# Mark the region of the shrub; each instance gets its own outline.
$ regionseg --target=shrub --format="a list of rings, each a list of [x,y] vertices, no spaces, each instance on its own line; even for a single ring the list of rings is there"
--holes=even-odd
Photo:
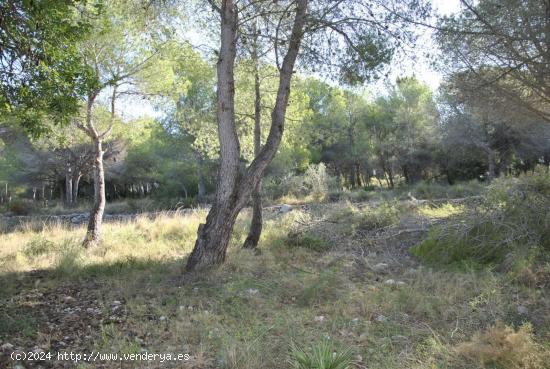
[[[326,166],[322,163],[316,165],[310,165],[306,171],[304,175],[304,184],[310,194],[317,198],[323,198],[328,194],[329,190],[336,187],[336,179],[327,173]]]
[[[291,354],[290,362],[294,369],[346,369],[351,368],[353,356],[351,349],[347,349],[341,352],[336,352],[332,343],[329,339],[324,339],[308,350],[300,349],[293,345],[291,349]]]
[[[519,178],[505,178],[495,181],[488,189],[487,198],[475,212],[466,212],[458,216],[457,221],[433,229],[427,240],[412,249],[413,254],[432,262],[438,262],[446,264],[467,261],[472,261],[483,264],[498,264],[509,270],[514,266],[505,261],[513,259],[518,262],[525,259],[540,260],[547,258],[550,250],[550,194],[550,175],[542,170],[533,174]],[[514,254],[514,259],[508,256]]]
[[[14,215],[21,216],[28,215],[38,210],[36,204],[35,204],[31,201],[25,200],[21,200],[17,199],[9,203],[8,208],[9,211]]]
[[[476,180],[472,180],[474,181],[458,183],[453,185],[446,185],[438,183],[420,182],[412,187],[410,191],[416,198],[423,199],[452,198],[460,198],[478,195],[485,190],[485,185]]]
[[[532,327],[528,324],[522,325],[517,331],[500,323],[490,328],[484,333],[475,335],[471,341],[460,344],[456,348],[456,352],[461,356],[469,361],[474,362],[484,368],[492,368],[513,369],[517,368],[530,369],[540,369],[544,368],[550,358],[544,353],[542,349],[533,339]]]
[[[326,301],[338,301],[342,296],[343,287],[342,286],[343,281],[335,271],[333,268],[320,273],[317,277],[306,283],[304,288],[297,296],[296,303],[302,307],[309,307],[321,304]]]
[[[302,197],[311,196],[318,200],[324,200],[331,191],[336,191],[338,182],[337,178],[330,175],[326,169],[325,164],[321,163],[317,165],[310,165],[304,174],[296,175],[287,175],[279,179],[271,178],[266,178],[263,183],[263,192],[265,196],[272,199],[284,197]]]
[[[334,193],[340,195],[335,199],[338,200],[346,200],[352,202],[363,202],[369,200],[370,196],[370,195],[366,190],[362,189],[357,189],[359,190],[349,191],[338,192]],[[331,193],[332,197],[333,193]]]
[[[321,252],[326,251],[330,249],[330,245],[325,239],[310,232],[303,232],[297,231],[295,232],[289,232],[287,239],[287,244],[292,247],[301,247],[312,250],[317,252]]]
[[[36,257],[47,253],[55,249],[55,243],[44,238],[37,236],[29,241],[25,246],[23,253],[28,257]]]

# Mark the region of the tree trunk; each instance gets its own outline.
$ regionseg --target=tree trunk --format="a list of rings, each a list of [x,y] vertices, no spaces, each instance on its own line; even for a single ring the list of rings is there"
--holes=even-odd
[[[495,177],[495,156],[493,150],[489,149],[488,149],[487,153],[488,167],[488,175],[489,181],[492,181]]]
[[[67,163],[67,167],[65,181],[65,200],[67,205],[72,205],[73,201],[73,196],[72,198],[73,192],[72,171],[69,163]]]
[[[254,120],[254,154],[256,158],[259,154],[261,149],[261,99],[259,65],[259,61],[257,41],[258,38],[255,26],[254,28],[253,50],[252,55],[254,63],[255,93]],[[257,247],[261,235],[262,227],[262,211],[261,188],[261,179],[252,192],[252,217],[248,235],[243,245],[244,248],[253,249]]]
[[[94,180],[94,202],[93,207],[90,213],[86,236],[83,245],[87,247],[93,246],[101,240],[101,226],[106,202],[105,189],[105,183],[103,161],[104,152],[102,149],[102,140],[97,137],[94,141],[94,147],[95,151],[93,176]]]
[[[77,174],[75,178],[73,179],[72,192],[73,193],[72,198],[73,203],[75,203],[75,205],[78,201],[78,197],[79,185],[82,175],[81,174]]]
[[[279,75],[279,84],[275,104],[272,113],[271,128],[265,145],[241,177],[239,170],[239,159],[240,151],[238,137],[236,133],[234,109],[234,64],[236,53],[237,10],[233,0],[223,0],[221,8],[221,44],[217,69],[217,109],[218,131],[220,142],[220,168],[218,174],[218,184],[215,201],[206,219],[206,223],[199,226],[198,237],[193,250],[187,262],[186,271],[189,272],[222,263],[225,259],[226,251],[236,218],[259,183],[264,172],[276,153],[283,134],[286,110],[290,93],[290,84],[303,33],[306,14],[307,0],[298,0],[296,13],[287,52],[283,60]]]
[[[63,203],[65,200],[65,196],[63,182],[61,181],[58,182],[59,192],[59,197],[60,203]]]
[[[232,0],[223,0],[221,8],[221,44],[217,66],[217,110],[218,132],[220,143],[220,167],[218,173],[218,183],[215,201],[206,219],[206,223],[199,226],[197,239],[193,250],[187,262],[186,270],[190,271],[222,263],[225,259],[226,250],[229,242],[231,232],[238,213],[237,206],[237,191],[239,176],[239,160],[240,148],[235,125],[234,96],[235,92],[234,67],[236,53],[237,7]]]
[[[393,174],[391,168],[388,171],[388,179],[391,190],[392,189],[394,188],[394,181]]]
[[[361,166],[360,164],[356,162],[355,165],[356,180],[358,188],[363,186],[363,181],[361,177]]]

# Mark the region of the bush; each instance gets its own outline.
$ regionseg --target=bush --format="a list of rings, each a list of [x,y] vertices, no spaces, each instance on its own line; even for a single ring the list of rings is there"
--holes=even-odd
[[[29,215],[37,211],[38,209],[37,205],[34,202],[26,200],[21,200],[17,199],[9,203],[8,208],[8,209],[13,215],[22,216]]]
[[[332,176],[328,173],[324,164],[322,163],[310,165],[304,174],[296,175],[288,175],[280,179],[272,178],[265,179],[263,183],[263,192],[265,196],[272,199],[284,197],[301,197],[312,196],[317,200],[324,200],[329,193],[336,190],[338,181],[337,178]]]
[[[452,185],[446,185],[438,183],[420,182],[412,187],[410,191],[416,198],[423,199],[452,198],[460,198],[478,195],[482,193],[485,189],[485,185],[476,180],[468,182],[459,183]]]
[[[26,256],[31,258],[40,256],[54,250],[55,248],[55,243],[44,238],[37,236],[31,240],[26,244],[23,252]]]
[[[497,180],[488,188],[487,198],[475,212],[466,212],[456,217],[456,221],[432,230],[427,240],[412,249],[413,254],[428,261],[447,264],[466,261],[471,261],[482,264],[497,264],[509,270],[515,267],[506,261],[515,260],[513,263],[528,259],[543,261],[548,258],[550,250],[550,183],[550,175],[544,171],[538,171],[533,174],[517,178],[505,178]]]
[[[351,349],[347,349],[341,352],[336,352],[332,343],[329,339],[324,339],[312,347],[311,349],[307,350],[300,349],[293,345],[291,349],[291,354],[290,362],[294,369],[346,369],[351,368],[353,356]]]
[[[370,199],[370,194],[366,190],[362,189],[357,189],[359,190],[346,191],[331,193],[329,198],[334,201],[341,200],[346,200],[352,202],[364,202]]]
[[[289,233],[287,240],[287,244],[291,247],[301,247],[312,250],[317,252],[321,252],[329,250],[330,246],[328,242],[323,238],[309,232],[302,232],[298,231]]]

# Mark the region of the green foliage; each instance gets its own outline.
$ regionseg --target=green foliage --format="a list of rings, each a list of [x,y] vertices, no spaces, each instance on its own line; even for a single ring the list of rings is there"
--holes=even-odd
[[[8,204],[8,211],[12,213],[13,215],[22,216],[28,215],[34,212],[36,212],[37,208],[37,205],[33,202],[29,200],[17,199],[15,199]]]
[[[290,362],[294,369],[347,369],[351,368],[353,360],[353,353],[351,349],[346,349],[340,352],[336,352],[333,344],[331,340],[326,338],[308,349],[303,349],[293,345],[291,349],[291,355]]]
[[[318,201],[325,200],[329,193],[337,189],[337,178],[329,174],[324,163],[314,164],[307,167],[306,173],[294,175],[290,174],[281,178],[268,177],[264,184],[264,193],[271,198],[279,198],[285,196],[305,197],[309,196]]]
[[[450,185],[422,181],[412,186],[410,189],[412,195],[419,199],[437,199],[448,198],[452,199],[457,198],[461,198],[478,195],[484,192],[486,186],[477,180],[466,182],[461,182]],[[409,191],[409,188],[405,189]]]
[[[428,239],[412,249],[413,254],[430,262],[446,264],[461,263],[465,261],[483,264],[495,264],[510,270],[515,263],[527,259],[533,259],[533,255],[537,255],[538,263],[548,259],[550,248],[550,216],[548,212],[550,205],[550,174],[542,168],[535,173],[517,178],[503,178],[496,181],[487,189],[487,200],[474,212],[466,212],[458,216],[451,225],[438,227],[432,230]]]
[[[332,268],[324,271],[307,283],[306,283],[304,288],[298,295],[296,301],[300,307],[308,307],[322,304],[327,301],[335,301],[342,297],[342,281],[337,272],[334,268]]]
[[[28,257],[38,257],[48,253],[55,250],[56,244],[53,242],[41,236],[37,236],[29,241],[25,246],[23,253]]]
[[[29,1],[13,0],[0,4],[1,22],[0,42],[3,46],[1,69],[2,94],[0,98],[0,113],[14,114],[22,125],[35,135],[43,133],[42,119],[47,116],[55,116],[57,121],[66,119],[77,110],[80,98],[84,95],[86,85],[89,81],[90,71],[84,64],[77,50],[77,44],[90,32],[90,18],[101,12],[101,2],[94,2],[93,6],[87,7],[83,1],[77,0],[51,1],[53,0]]]
[[[360,208],[348,202],[346,206],[336,211],[329,215],[328,219],[332,222],[340,223],[349,228],[349,232],[352,233],[357,230],[369,231],[385,227],[395,223],[399,220],[400,215],[403,211],[401,206],[396,202],[385,202],[377,206],[364,206]]]
[[[326,251],[330,249],[330,243],[323,238],[310,232],[302,232],[298,231],[289,233],[287,240],[287,245],[291,247],[302,247],[314,251],[318,252],[322,252]]]

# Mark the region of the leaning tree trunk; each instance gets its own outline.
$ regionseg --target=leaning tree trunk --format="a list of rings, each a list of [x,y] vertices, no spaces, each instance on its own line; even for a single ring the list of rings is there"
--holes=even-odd
[[[84,242],[84,247],[89,247],[98,243],[101,239],[101,226],[106,202],[105,189],[105,182],[103,162],[103,158],[104,152],[102,148],[102,140],[97,137],[94,141],[94,150],[95,148],[93,177],[94,181],[94,202],[93,207],[90,213],[86,236]]]
[[[255,95],[254,118],[254,153],[255,157],[259,155],[261,148],[261,99],[259,67],[259,61],[257,41],[258,36],[255,27],[254,29],[253,50],[252,57],[254,61]],[[261,181],[261,179],[252,191],[252,217],[248,235],[243,245],[244,248],[253,249],[257,247],[261,235],[263,222],[262,217]]]
[[[238,215],[259,183],[262,176],[277,151],[284,129],[284,120],[290,92],[290,84],[303,33],[307,4],[307,0],[298,0],[296,14],[290,38],[288,50],[284,58],[279,75],[279,85],[275,105],[272,112],[271,128],[265,145],[243,174],[239,173],[239,162],[240,150],[238,137],[236,131],[234,109],[234,64],[236,53],[237,10],[233,0],[224,0],[220,9],[221,21],[221,44],[217,69],[217,110],[218,132],[220,143],[220,166],[215,201],[206,219],[206,223],[199,226],[197,241],[193,250],[187,261],[186,271],[190,272],[219,264],[224,261],[232,230]]]

